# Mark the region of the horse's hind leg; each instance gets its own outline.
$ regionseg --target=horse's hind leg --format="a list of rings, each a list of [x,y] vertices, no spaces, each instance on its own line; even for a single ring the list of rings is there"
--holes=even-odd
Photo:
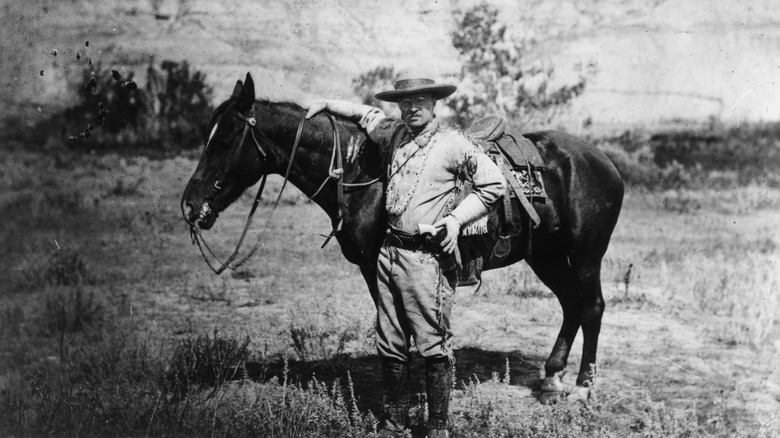
[[[566,367],[570,350],[580,326],[577,316],[579,304],[577,288],[572,269],[565,255],[546,256],[536,255],[532,258],[532,268],[539,278],[554,292],[560,303],[563,311],[563,320],[562,325],[553,347],[552,351],[545,364],[545,379],[542,385],[542,402],[554,401],[564,395],[564,388],[561,378]]]
[[[579,328],[583,328],[583,356],[577,380],[577,389],[571,396],[585,399],[589,393],[588,388],[591,382],[591,366],[595,365],[597,345],[604,305],[600,283],[600,260],[590,261],[584,257],[560,255],[537,255],[532,260],[532,268],[539,277],[555,294],[563,310],[563,322],[551,353],[545,365],[546,376],[542,386],[542,402],[558,400],[563,395],[564,387],[561,379],[568,361],[570,351]]]
[[[605,304],[602,293],[600,276],[601,264],[601,257],[589,256],[572,256],[571,261],[581,293],[581,305],[579,309],[579,319],[583,334],[583,345],[582,356],[578,376],[576,381],[577,389],[569,398],[585,398],[589,397],[595,371],[598,343]]]

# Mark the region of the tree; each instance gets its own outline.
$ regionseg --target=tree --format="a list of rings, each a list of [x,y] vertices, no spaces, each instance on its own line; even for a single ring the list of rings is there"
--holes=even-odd
[[[207,134],[207,124],[213,111],[211,101],[213,90],[206,83],[205,74],[198,70],[192,71],[187,61],[179,62],[166,60],[161,63],[161,72],[150,62],[147,72],[146,94],[148,101],[148,132],[162,149],[191,149],[201,146]]]
[[[512,124],[539,127],[548,125],[568,107],[572,100],[584,92],[587,79],[594,71],[595,65],[578,66],[578,77],[568,83],[558,84],[555,67],[534,59],[530,54],[541,42],[532,37],[512,35],[506,26],[498,22],[499,10],[485,2],[456,16],[456,28],[452,36],[452,44],[459,53],[462,66],[457,78],[458,92],[447,100],[454,122],[463,127],[469,126],[473,121],[488,114],[497,113],[507,116]],[[373,98],[374,92],[391,89],[398,73],[391,67],[381,66],[362,74],[353,81],[353,90],[363,103],[378,106],[384,105]]]
[[[363,73],[352,81],[353,91],[360,99],[363,104],[380,107],[388,114],[395,110],[392,105],[374,98],[374,96],[377,92],[392,89],[396,81],[399,79],[398,74],[393,67],[381,66]]]
[[[498,10],[494,7],[484,3],[468,10],[457,18],[457,27],[453,34],[452,44],[459,51],[462,64],[458,87],[460,92],[446,103],[453,111],[456,121],[462,126],[467,126],[476,119],[490,113],[497,113],[507,116],[514,124],[548,126],[585,88],[588,72],[580,71],[579,77],[572,83],[554,86],[555,68],[538,61],[528,62],[530,52],[536,42],[533,38],[512,36],[506,26],[498,22]]]

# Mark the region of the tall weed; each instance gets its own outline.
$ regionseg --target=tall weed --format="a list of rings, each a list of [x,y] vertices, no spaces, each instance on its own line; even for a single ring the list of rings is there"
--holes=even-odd
[[[191,385],[219,387],[227,381],[240,379],[246,376],[246,363],[250,355],[248,347],[250,343],[249,336],[240,342],[235,339],[220,336],[219,331],[215,328],[212,336],[200,336],[194,339],[186,339],[177,346],[172,357],[167,375],[167,380],[174,393],[180,396],[187,391]]]
[[[335,297],[328,297],[316,302],[308,301],[300,303],[290,314],[289,334],[292,341],[292,349],[301,361],[320,360],[331,360],[346,352],[365,353],[373,351],[373,312],[367,309],[362,309],[359,305],[347,303]]]
[[[377,422],[371,412],[359,412],[350,380],[346,394],[339,381],[327,383],[314,380],[307,386],[290,382],[285,371],[282,379],[263,383],[243,380],[227,383],[248,353],[246,342],[214,335],[183,342],[169,360],[155,345],[158,341],[143,329],[132,334],[125,329],[114,327],[99,337],[69,339],[60,357],[44,360],[28,367],[0,387],[0,436],[120,436],[221,437],[375,437]],[[171,368],[180,370],[179,376],[203,371],[212,375],[210,381],[201,385],[190,379],[189,390],[177,396],[169,391]]]
[[[94,291],[81,287],[76,287],[70,289],[56,288],[46,297],[42,318],[43,327],[47,333],[53,334],[78,331],[99,326],[104,322],[107,316],[104,302],[97,297]]]
[[[516,395],[517,389],[508,384],[508,379],[499,379],[498,373],[494,373],[493,379],[482,383],[475,378],[464,384],[461,394],[455,398],[451,426],[452,436],[463,437],[552,437],[556,438],[595,437],[695,437],[748,436],[771,437],[771,431],[758,423],[738,424],[730,420],[730,414],[725,407],[700,411],[693,407],[676,407],[652,400],[647,390],[641,390],[627,397],[600,388],[599,379],[595,380],[595,391],[588,403],[542,405],[538,404],[522,404],[522,399]]]
[[[689,287],[698,305],[702,310],[725,320],[722,324],[709,328],[711,335],[726,343],[743,344],[759,347],[772,343],[776,338],[780,321],[780,296],[776,293],[780,285],[780,259],[757,252],[750,252],[738,259],[719,253],[692,258],[689,262],[702,272],[696,275],[691,276],[689,282],[684,281],[677,284],[677,288]]]
[[[14,289],[18,291],[29,291],[48,286],[73,286],[92,283],[94,279],[85,260],[78,249],[66,248],[52,249],[46,256],[35,252],[21,256],[14,272]]]

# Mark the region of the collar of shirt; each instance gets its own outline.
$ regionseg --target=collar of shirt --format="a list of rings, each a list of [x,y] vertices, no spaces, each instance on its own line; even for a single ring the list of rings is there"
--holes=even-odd
[[[433,118],[415,137],[414,135],[413,141],[421,148],[427,145],[430,141],[433,135],[438,131],[440,126],[438,118]]]

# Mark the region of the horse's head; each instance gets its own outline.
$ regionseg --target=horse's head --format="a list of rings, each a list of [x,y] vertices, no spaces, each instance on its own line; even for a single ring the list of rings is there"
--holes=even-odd
[[[256,123],[254,116],[255,91],[252,76],[248,73],[244,82],[238,81],[231,97],[216,109],[210,122],[210,133],[196,170],[186,186],[181,202],[182,213],[186,222],[191,226],[197,226],[203,229],[211,229],[219,213],[232,203],[249,187],[256,183],[263,173],[264,151],[252,130]]]

